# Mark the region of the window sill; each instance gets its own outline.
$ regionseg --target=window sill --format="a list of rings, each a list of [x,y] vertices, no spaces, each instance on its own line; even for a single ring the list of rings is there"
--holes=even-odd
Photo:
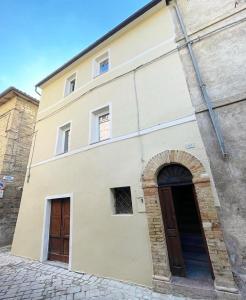
[[[107,74],[108,72],[109,74],[109,70],[104,72],[93,76],[93,79],[95,79],[102,76],[103,75]]]
[[[100,141],[91,142],[89,145],[93,145],[98,144],[111,140],[111,138],[107,138],[109,139],[100,140]]]
[[[66,152],[56,153],[55,156],[60,156],[66,154],[70,153],[69,152],[69,151]]]
[[[63,99],[64,99],[74,94],[77,90],[76,88],[74,91],[66,95],[64,93]]]
[[[118,217],[122,216],[123,217],[131,217],[135,215],[132,213],[130,214],[112,214],[113,217]]]

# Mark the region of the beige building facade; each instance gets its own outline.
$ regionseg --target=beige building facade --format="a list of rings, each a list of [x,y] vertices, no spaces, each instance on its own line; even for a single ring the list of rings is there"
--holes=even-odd
[[[13,87],[11,87],[0,94],[0,246],[11,245],[16,223],[26,171],[28,160],[36,118],[38,107],[38,101],[32,97]]]
[[[188,295],[204,298],[211,297],[225,299],[238,299],[238,292],[235,285],[216,209],[220,205],[210,171],[209,162],[200,134],[175,39],[175,31],[170,10],[164,1],[153,1],[38,84],[42,92],[36,127],[12,250],[13,254],[42,261],[55,260],[66,262],[69,269],[121,280],[152,287],[157,291]],[[196,203],[197,231],[203,242],[203,249],[209,274],[205,279],[206,290],[199,288],[191,265],[184,263],[184,251],[180,248],[182,226],[177,213],[175,222],[165,217],[165,213],[172,210],[176,198],[182,197],[182,191]],[[185,181],[173,183],[174,178]],[[188,217],[194,221],[191,213]],[[170,199],[170,206],[165,206]],[[182,283],[185,279],[185,289]]]

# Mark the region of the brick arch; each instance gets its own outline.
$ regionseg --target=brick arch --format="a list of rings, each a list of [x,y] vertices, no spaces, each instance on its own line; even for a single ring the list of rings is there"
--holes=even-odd
[[[232,274],[227,251],[225,245],[215,205],[209,177],[203,165],[199,159],[187,152],[179,150],[167,150],[156,155],[150,159],[145,168],[142,175],[142,182],[148,223],[153,265],[153,286],[156,291],[165,292],[163,285],[167,288],[167,284],[170,283],[171,274],[169,266],[168,256],[163,222],[159,199],[157,179],[157,176],[161,168],[172,163],[177,163],[184,166],[191,172],[199,207],[203,228],[207,242],[210,257],[213,268],[215,279],[215,286],[223,290],[233,292],[237,292]]]
[[[187,168],[191,173],[193,178],[193,182],[204,181],[202,182],[210,181],[209,177],[206,173],[205,169],[200,161],[195,157],[189,153],[184,151],[176,150],[167,150],[160,153],[151,158],[151,159],[146,166],[143,172],[142,181],[147,185],[157,185],[157,176],[161,168],[172,163],[177,163]]]

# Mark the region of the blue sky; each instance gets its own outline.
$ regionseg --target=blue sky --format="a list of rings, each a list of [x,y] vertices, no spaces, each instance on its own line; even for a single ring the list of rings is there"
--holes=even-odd
[[[138,9],[145,5],[150,0],[128,0],[120,1],[106,0],[104,1],[98,0],[10,0],[6,1],[0,0],[0,9],[1,13],[0,22],[0,38],[1,42],[0,51],[0,92],[10,86],[14,86],[30,94],[35,96],[34,85],[72,57],[123,20]]]

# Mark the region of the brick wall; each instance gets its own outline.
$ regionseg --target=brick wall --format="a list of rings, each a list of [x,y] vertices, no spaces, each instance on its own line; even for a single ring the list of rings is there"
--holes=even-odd
[[[222,159],[221,154],[215,134],[208,112],[201,95],[188,52],[186,47],[179,51],[188,84],[192,102],[196,112],[197,121],[210,162],[213,177],[220,203],[219,214],[225,240],[234,273],[241,282],[241,286],[246,286],[246,208],[245,195],[246,191],[245,178],[245,166],[246,144],[245,138],[246,124],[246,91],[245,84],[246,68],[242,67],[246,65],[246,44],[244,38],[246,34],[245,17],[246,1],[222,0],[207,1],[199,0],[193,0],[187,1],[177,0],[180,9],[190,38],[194,41],[192,45],[201,73],[203,81],[206,87],[219,121],[228,156],[226,160]],[[176,28],[176,36],[179,46],[185,43],[174,11],[170,5],[170,10],[173,14],[173,21]]]
[[[0,179],[5,175],[14,176],[14,181],[11,183],[7,183],[6,186],[3,199],[0,199],[0,246],[11,244],[18,214],[23,185],[25,178],[26,171],[35,123],[38,105],[28,101],[19,97],[14,97],[14,98],[1,105],[0,106]]]
[[[235,285],[224,240],[213,197],[209,176],[207,175],[203,166],[197,158],[186,152],[177,150],[173,150],[160,153],[153,157],[147,165],[144,171],[142,180],[143,182],[144,195],[149,227],[149,234],[150,238],[154,273],[153,281],[153,285],[156,290],[160,292],[169,292],[171,283],[171,273],[169,267],[165,234],[158,193],[157,176],[160,169],[166,165],[173,163],[178,163],[189,169],[193,177],[193,182],[195,189],[199,207],[203,227],[215,278],[215,287],[220,291],[222,290],[231,293],[237,293],[237,289]]]

